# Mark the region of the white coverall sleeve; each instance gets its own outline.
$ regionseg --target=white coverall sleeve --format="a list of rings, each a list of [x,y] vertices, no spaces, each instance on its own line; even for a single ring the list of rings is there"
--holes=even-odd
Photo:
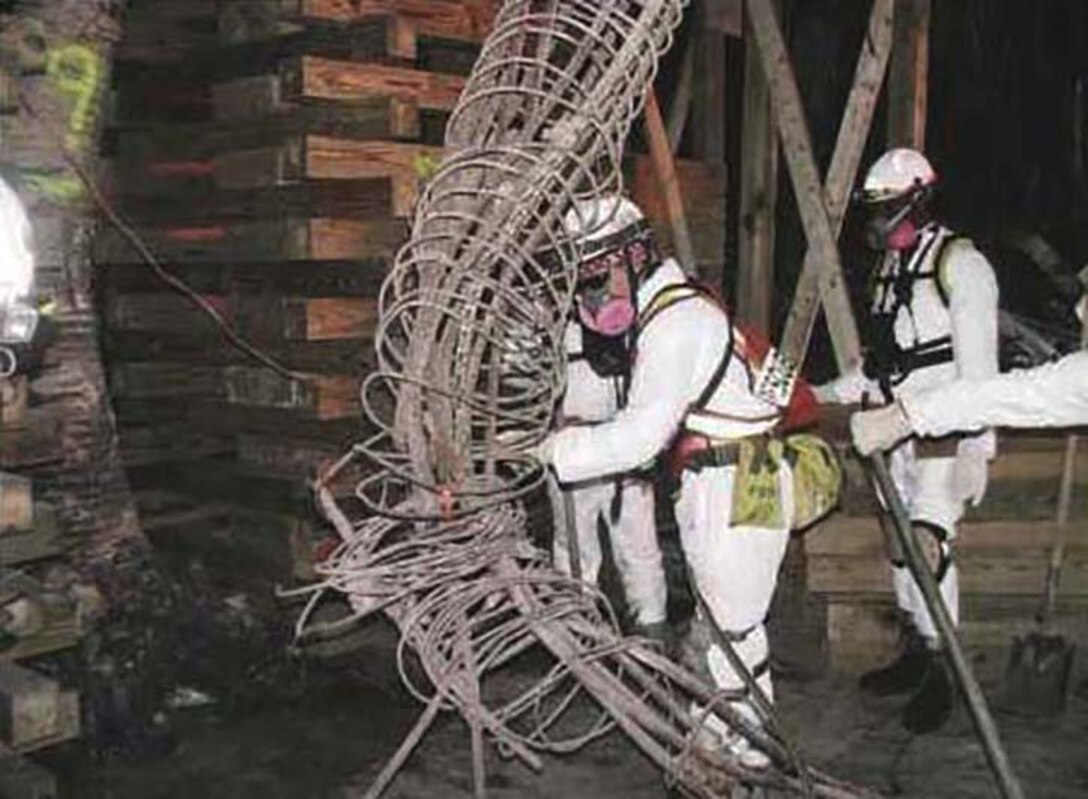
[[[1059,361],[1030,369],[1013,371],[985,380],[959,380],[914,396],[901,398],[901,404],[914,431],[920,435],[939,436],[958,431],[968,431],[990,426],[1027,427],[1054,427],[1088,425],[1088,352],[1078,352],[1066,356]]]
[[[724,350],[724,342],[720,340],[707,341],[706,328],[699,322],[706,317],[682,303],[660,315],[640,339],[627,406],[610,421],[595,425],[566,427],[556,434],[552,444],[552,461],[558,476],[562,482],[579,481],[633,470],[645,464],[666,447],[701,388],[692,388],[703,359],[701,355],[705,347],[710,346]]]
[[[993,270],[986,258],[972,245],[952,243],[944,277],[949,293],[949,310],[951,321],[954,359],[959,380],[983,380],[998,374],[998,304],[999,290]],[[996,455],[996,438],[993,431],[987,431],[980,437],[961,442],[961,448],[973,450],[988,459]]]
[[[949,254],[945,278],[949,293],[949,311],[951,319],[954,356],[959,378],[971,380],[985,379],[998,373],[998,287],[992,268],[984,256],[972,246],[953,243],[953,252]]]

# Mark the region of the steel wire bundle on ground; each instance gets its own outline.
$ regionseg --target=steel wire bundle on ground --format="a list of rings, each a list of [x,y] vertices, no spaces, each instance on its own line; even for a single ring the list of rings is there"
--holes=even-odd
[[[502,751],[540,769],[540,754],[570,752],[618,726],[679,785],[696,797],[729,795],[740,786],[765,786],[814,796],[855,797],[865,793],[804,767],[767,717],[763,731],[751,728],[726,701],[741,696],[716,690],[641,639],[624,637],[602,597],[554,570],[529,539],[522,499],[544,479],[539,465],[523,451],[544,437],[564,386],[563,336],[579,254],[561,223],[575,200],[620,192],[623,145],[682,14],[684,0],[507,0],[446,129],[447,156],[419,199],[410,237],[383,286],[377,344],[378,368],[363,385],[363,408],[380,433],[355,447],[318,485],[319,504],[344,541],[321,569],[326,579],[317,589],[343,591],[359,616],[382,611],[397,624],[402,636],[398,657],[406,685],[427,707],[419,722],[366,794],[375,797],[385,788],[440,710],[458,711],[471,727],[477,796],[484,794],[483,741],[489,737]],[[772,767],[753,771],[699,734],[709,707],[771,758]],[[326,485],[353,458],[371,467],[355,493],[371,514],[358,522],[348,518]],[[494,680],[501,667],[533,651],[541,664],[532,680]],[[411,679],[403,664],[411,652],[430,684]],[[589,228],[609,220],[582,220]]]

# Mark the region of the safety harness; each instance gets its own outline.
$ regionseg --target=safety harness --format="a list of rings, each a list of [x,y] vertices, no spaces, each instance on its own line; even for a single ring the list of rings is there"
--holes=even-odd
[[[641,336],[651,323],[666,310],[682,302],[703,297],[720,309],[720,303],[709,289],[693,282],[684,282],[663,287],[653,295],[638,319],[637,335]],[[736,335],[732,325],[727,323],[728,337],[720,360],[706,385],[698,397],[689,405],[688,412],[703,412],[724,378],[735,352]],[[754,379],[745,358],[744,363],[751,383]]]
[[[874,309],[869,317],[868,344],[863,370],[866,376],[877,382],[887,402],[894,400],[893,390],[915,371],[953,361],[954,357],[952,337],[948,334],[924,340],[917,340],[911,347],[902,347],[896,338],[895,324],[901,310],[905,308],[913,317],[911,307],[914,295],[914,285],[920,281],[932,280],[944,308],[949,308],[949,297],[943,273],[944,259],[950,245],[967,239],[946,230],[942,230],[927,240],[904,267],[899,269],[882,269],[872,282],[871,291],[874,301]],[[936,253],[929,268],[923,268],[935,247]]]
[[[709,442],[706,437],[681,435],[674,444],[670,457],[670,471],[677,475],[681,469],[697,471],[707,468],[735,465],[740,457],[740,441]],[[685,282],[664,287],[653,296],[640,316],[638,330],[640,336],[660,314],[679,303],[702,297],[720,308],[720,303],[709,289],[692,282]],[[687,414],[700,413],[713,413],[716,417],[723,415],[708,410],[709,403],[721,384],[735,355],[740,356],[746,370],[750,387],[754,384],[754,376],[746,357],[737,351],[737,335],[732,325],[727,323],[728,337],[721,358],[700,394],[688,407]]]

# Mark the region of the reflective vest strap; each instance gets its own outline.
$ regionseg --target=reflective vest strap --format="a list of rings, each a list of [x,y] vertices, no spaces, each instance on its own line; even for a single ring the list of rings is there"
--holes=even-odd
[[[655,294],[640,315],[639,322],[639,332],[645,329],[659,314],[680,302],[698,297],[703,297],[713,302],[713,299],[707,291],[695,285],[688,283],[682,283],[664,287]]]

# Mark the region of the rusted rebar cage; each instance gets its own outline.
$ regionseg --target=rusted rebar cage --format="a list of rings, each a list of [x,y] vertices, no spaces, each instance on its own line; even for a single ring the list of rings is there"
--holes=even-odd
[[[543,437],[564,384],[563,336],[579,252],[562,225],[575,200],[620,191],[623,144],[682,15],[684,0],[507,0],[447,127],[447,154],[418,202],[411,234],[382,289],[377,371],[363,384],[364,408],[380,433],[356,447],[318,486],[319,502],[345,541],[321,570],[327,579],[319,588],[344,591],[359,615],[384,611],[402,631],[401,652],[417,655],[430,686],[405,681],[428,709],[368,795],[379,795],[440,709],[456,709],[471,727],[478,796],[483,794],[483,740],[490,737],[503,751],[539,769],[541,752],[569,752],[617,726],[693,796],[720,796],[745,783],[818,796],[847,797],[863,793],[805,768],[777,734],[772,718],[763,730],[752,729],[725,703],[729,698],[637,638],[623,638],[603,599],[555,570],[529,539],[521,500],[543,478],[539,465],[522,450]],[[707,713],[693,707],[711,708],[772,758],[773,767],[752,772],[720,748],[706,748],[697,734]],[[373,514],[356,522],[347,517],[326,486],[333,475],[355,457],[373,467],[356,492]],[[500,667],[535,647],[549,663],[531,680],[490,680]]]

